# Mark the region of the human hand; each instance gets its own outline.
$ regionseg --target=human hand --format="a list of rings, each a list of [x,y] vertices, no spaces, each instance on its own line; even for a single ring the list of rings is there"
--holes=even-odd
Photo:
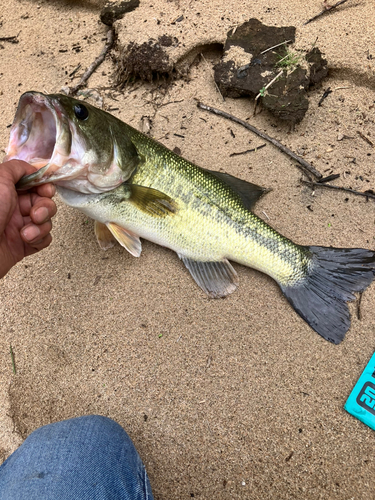
[[[52,238],[50,232],[52,227],[51,218],[56,212],[56,206],[52,199],[56,191],[54,186],[48,183],[24,192],[17,192],[15,186],[22,176],[35,172],[35,168],[27,163],[20,160],[11,160],[0,165],[0,279],[4,276],[14,265],[25,257],[46,248],[51,242]]]

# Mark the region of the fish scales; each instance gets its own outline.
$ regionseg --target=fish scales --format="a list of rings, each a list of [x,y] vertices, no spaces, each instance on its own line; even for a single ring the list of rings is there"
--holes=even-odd
[[[337,344],[341,342],[350,326],[350,315],[347,302],[355,298],[354,293],[363,291],[373,281],[375,274],[375,251],[358,248],[347,249],[298,245],[278,233],[252,212],[253,205],[267,190],[224,173],[203,169],[177,155],[162,145],[109,114],[80,101],[61,95],[45,95],[35,92],[28,92],[21,97],[11,131],[7,158],[19,158],[34,164],[38,171],[22,179],[17,187],[26,188],[48,182],[54,182],[64,202],[82,211],[95,220],[95,232],[100,246],[107,250],[116,239],[133,255],[139,257],[141,253],[141,237],[175,250],[198,285],[211,297],[223,297],[235,291],[238,285],[238,275],[228,261],[234,261],[261,271],[273,277],[296,312],[318,333],[327,340]]]
[[[113,205],[118,221],[126,219],[129,229],[139,231],[140,227],[145,228],[140,236],[202,261],[228,259],[264,272],[281,283],[294,283],[303,278],[309,261],[309,252],[279,234],[258,217],[244,208],[239,198],[228,185],[220,181],[211,174],[175,154],[160,144],[142,135],[131,127],[127,125],[129,135],[144,159],[131,179],[132,183],[160,190],[175,200],[178,205],[183,204],[183,209],[164,223],[135,209],[133,205]],[[206,237],[202,248],[202,232]],[[190,191],[192,182],[194,186],[194,192]]]

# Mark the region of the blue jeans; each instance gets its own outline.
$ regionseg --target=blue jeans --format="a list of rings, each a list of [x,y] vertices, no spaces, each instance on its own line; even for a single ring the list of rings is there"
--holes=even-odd
[[[145,468],[130,438],[120,425],[108,418],[102,416],[90,415],[51,424],[38,429],[28,436],[24,443],[0,466],[0,500],[154,500]]]

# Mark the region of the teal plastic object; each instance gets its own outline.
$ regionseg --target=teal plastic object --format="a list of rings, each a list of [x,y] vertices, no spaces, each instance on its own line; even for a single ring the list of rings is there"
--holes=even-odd
[[[348,412],[374,430],[375,430],[375,353],[374,353],[355,386],[348,399],[344,407]]]

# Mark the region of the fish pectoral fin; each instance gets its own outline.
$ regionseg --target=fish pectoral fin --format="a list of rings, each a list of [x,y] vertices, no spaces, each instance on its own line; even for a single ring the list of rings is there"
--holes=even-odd
[[[265,194],[271,191],[271,189],[262,187],[252,183],[243,180],[226,173],[209,170],[206,170],[217,178],[231,187],[234,192],[240,197],[242,202],[246,209],[251,210],[254,206],[257,201]]]
[[[142,247],[140,239],[136,234],[116,224],[116,223],[111,222],[106,224],[109,230],[115,238],[120,244],[122,246],[133,256],[138,257],[141,255]]]
[[[194,260],[179,254],[177,254],[191,274],[193,278],[200,288],[211,298],[219,298],[224,297],[234,292],[238,285],[238,277],[236,272],[227,259],[220,261],[208,261],[204,262]]]
[[[140,209],[150,215],[159,217],[163,217],[176,213],[177,204],[167,195],[155,189],[138,185],[131,185],[127,185],[130,189],[131,193],[129,197],[129,201],[136,205]]]
[[[106,225],[97,221],[95,221],[94,226],[94,231],[99,245],[101,249],[106,250],[107,250],[113,247],[116,240],[113,236],[110,230],[108,229]]]

